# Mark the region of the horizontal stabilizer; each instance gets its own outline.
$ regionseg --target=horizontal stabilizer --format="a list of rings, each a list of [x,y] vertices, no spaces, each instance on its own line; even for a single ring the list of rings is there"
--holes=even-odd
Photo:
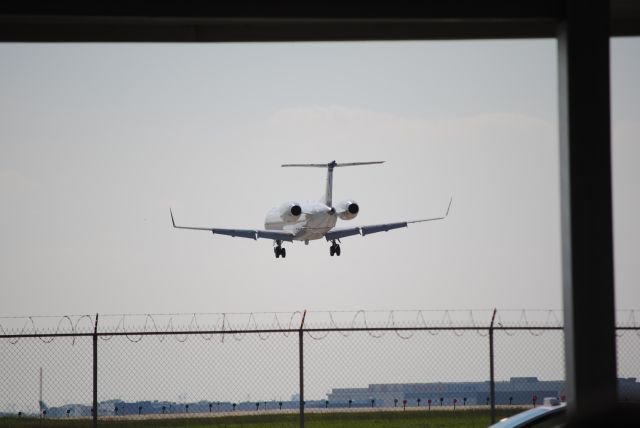
[[[284,164],[280,166],[285,167],[304,167],[325,168],[329,168],[353,166],[365,165],[380,164],[384,163],[386,161],[377,161],[361,162],[341,163],[337,163],[334,161],[324,164]]]
[[[308,167],[327,168],[328,166],[328,164],[283,164],[282,167]]]
[[[385,162],[383,161],[355,162],[346,163],[342,163],[338,164],[335,160],[325,164],[284,164],[280,166],[285,167],[302,167],[323,168],[327,168],[327,176],[325,194],[323,198],[323,202],[330,207],[332,206],[333,171],[335,167],[340,167],[357,166],[364,165],[381,164]]]
[[[371,161],[369,162],[360,162],[344,163],[336,164],[335,167],[340,167],[355,166],[364,165],[381,164],[385,162],[386,161]]]

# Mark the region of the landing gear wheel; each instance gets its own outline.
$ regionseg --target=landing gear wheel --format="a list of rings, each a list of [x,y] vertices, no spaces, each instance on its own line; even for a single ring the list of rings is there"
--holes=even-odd
[[[274,243],[275,247],[274,248],[274,253],[276,258],[279,258],[281,255],[283,259],[284,258],[286,257],[286,253],[285,249],[281,247],[282,241],[280,240],[276,240]]]
[[[333,241],[332,245],[330,247],[330,255],[332,256],[337,255],[335,256],[340,256],[341,252],[340,245]]]

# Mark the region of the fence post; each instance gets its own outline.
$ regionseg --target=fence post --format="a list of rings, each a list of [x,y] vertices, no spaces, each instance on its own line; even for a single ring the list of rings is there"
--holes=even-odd
[[[304,310],[299,331],[299,396],[299,427],[304,428],[304,371],[303,373],[304,368],[303,359],[304,355],[303,348],[303,331],[304,323],[306,315],[306,310]]]
[[[494,424],[496,423],[495,390],[494,362],[494,339],[493,335],[494,329],[494,322],[497,310],[494,309],[489,330],[490,362],[490,393],[491,415],[491,423]]]
[[[98,411],[97,388],[98,388],[97,381],[97,369],[98,371],[97,363],[97,343],[98,313],[96,313],[94,328],[93,341],[93,405],[93,413],[92,417],[93,421],[93,428],[97,428],[98,422]]]

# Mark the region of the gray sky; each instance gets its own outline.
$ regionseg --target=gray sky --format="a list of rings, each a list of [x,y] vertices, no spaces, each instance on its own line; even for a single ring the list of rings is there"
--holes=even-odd
[[[561,308],[556,49],[554,40],[517,41],[245,44],[0,44],[0,197],[3,203],[0,212],[0,316],[44,314],[289,311],[305,309]],[[338,225],[358,225],[432,217],[444,212],[450,196],[455,197],[450,216],[446,221],[415,225],[391,233],[343,239],[341,258],[329,257],[326,241],[287,244],[287,259],[274,259],[270,241],[254,241],[172,229],[168,209],[172,206],[179,224],[262,229],[265,211],[287,200],[316,200],[324,190],[325,171],[281,169],[280,163],[338,161],[387,160],[384,165],[336,170],[333,199],[353,198],[362,206],[358,218]],[[640,39],[630,38],[612,40],[613,153],[616,302],[620,309],[639,308],[640,200],[640,145]]]

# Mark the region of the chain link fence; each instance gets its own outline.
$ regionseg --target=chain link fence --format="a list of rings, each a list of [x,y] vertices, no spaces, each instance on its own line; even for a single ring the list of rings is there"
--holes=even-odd
[[[0,318],[0,420],[8,418],[39,418],[74,421],[78,426],[107,425],[113,421],[200,418],[231,422],[243,418],[279,426],[337,426],[335,421],[363,420],[372,415],[426,415],[430,412],[483,412],[478,426],[487,426],[497,413],[542,404],[545,397],[565,398],[564,341],[560,311],[409,311],[361,312],[164,315],[129,315],[22,318]],[[640,325],[636,323],[634,310],[618,314],[617,342],[620,399],[630,401],[640,398]]]

